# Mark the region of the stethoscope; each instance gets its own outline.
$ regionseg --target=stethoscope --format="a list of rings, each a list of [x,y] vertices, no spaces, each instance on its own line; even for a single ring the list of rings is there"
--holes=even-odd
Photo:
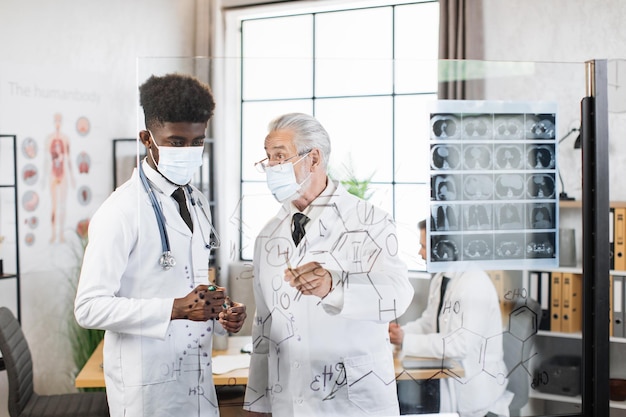
[[[162,254],[159,259],[159,263],[163,270],[168,270],[176,265],[176,261],[171,253],[171,249],[165,223],[165,218],[160,205],[154,192],[147,179],[141,163],[139,163],[139,175],[142,183],[151,201],[159,229],[162,249]],[[212,223],[209,218],[201,201],[197,200],[193,197],[192,189],[190,185],[185,186],[190,198],[191,203],[193,207],[196,218],[198,218],[197,207],[199,205],[210,227],[209,239],[208,244],[204,232],[203,228],[198,224],[206,249],[210,250],[219,248],[221,243],[220,239]],[[215,238],[211,240],[211,234]]]

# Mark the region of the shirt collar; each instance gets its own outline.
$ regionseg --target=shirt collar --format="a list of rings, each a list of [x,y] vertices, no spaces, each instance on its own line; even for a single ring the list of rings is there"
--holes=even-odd
[[[169,196],[176,190],[179,186],[170,182],[157,171],[150,166],[145,159],[142,162],[142,167],[146,176],[154,190],[162,193]]]
[[[326,188],[301,212],[311,218],[316,218],[320,216],[325,207],[330,201],[337,189],[337,184],[332,180],[328,177]],[[292,204],[289,204],[290,210],[290,216],[300,211]]]

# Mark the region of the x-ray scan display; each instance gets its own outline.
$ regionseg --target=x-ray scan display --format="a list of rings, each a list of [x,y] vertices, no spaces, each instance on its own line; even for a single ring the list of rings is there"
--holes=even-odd
[[[555,158],[555,145],[533,145],[528,147],[528,151],[527,158],[528,166],[532,169],[553,169],[556,163]]]
[[[430,138],[445,139],[455,139],[460,137],[460,124],[456,115],[437,114],[432,116],[430,121],[431,131]]]
[[[431,168],[444,170],[447,169],[458,169],[461,159],[460,150],[460,146],[439,144],[431,147]]]
[[[494,139],[516,140],[520,140],[524,139],[524,119],[523,115],[506,114],[500,115],[495,113],[494,118]]]
[[[445,271],[453,266],[476,265],[483,269],[512,269],[549,268],[558,266],[558,195],[556,181],[557,169],[557,119],[556,102],[525,102],[450,100],[437,101],[430,115],[430,181],[431,185],[430,216],[427,244],[429,272]]]
[[[472,170],[484,170],[490,168],[493,160],[492,155],[492,148],[481,144],[473,144],[464,146],[464,165],[465,169]]]
[[[519,204],[507,203],[494,205],[495,209],[496,225],[495,229],[499,230],[518,229],[526,229],[524,206],[520,206]]]
[[[453,231],[460,230],[459,223],[459,212],[458,214],[459,207],[452,205],[435,205],[431,207],[431,229],[437,231]]]
[[[494,168],[500,170],[515,170],[524,168],[524,151],[523,146],[516,144],[498,144],[494,146],[495,157],[494,160]]]

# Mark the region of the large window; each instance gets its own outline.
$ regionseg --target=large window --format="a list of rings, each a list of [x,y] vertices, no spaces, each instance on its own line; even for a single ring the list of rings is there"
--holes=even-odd
[[[331,137],[332,151],[330,161],[330,176],[340,180],[351,174],[358,179],[371,179],[369,190],[370,201],[391,213],[397,221],[401,251],[410,269],[423,270],[425,266],[419,257],[417,222],[428,215],[429,191],[428,166],[428,122],[424,110],[436,97],[439,6],[435,0],[400,4],[352,5],[340,2],[341,8],[297,11],[284,12],[243,17],[240,21],[241,85],[240,119],[241,123],[241,256],[243,260],[252,259],[253,239],[265,223],[279,208],[265,185],[265,177],[254,169],[253,163],[264,158],[263,142],[268,122],[278,115],[289,112],[305,112],[313,115],[325,126]]]

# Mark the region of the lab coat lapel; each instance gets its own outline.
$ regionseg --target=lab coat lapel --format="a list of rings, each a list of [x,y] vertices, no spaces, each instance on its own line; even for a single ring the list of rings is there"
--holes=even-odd
[[[171,196],[165,196],[164,194],[163,199],[166,201],[162,204],[168,208],[163,210],[166,217],[166,222],[168,226],[176,232],[188,237],[193,236],[191,231],[181,216],[178,210],[177,204]],[[196,225],[198,220],[195,215],[194,210],[190,210],[193,221]]]

